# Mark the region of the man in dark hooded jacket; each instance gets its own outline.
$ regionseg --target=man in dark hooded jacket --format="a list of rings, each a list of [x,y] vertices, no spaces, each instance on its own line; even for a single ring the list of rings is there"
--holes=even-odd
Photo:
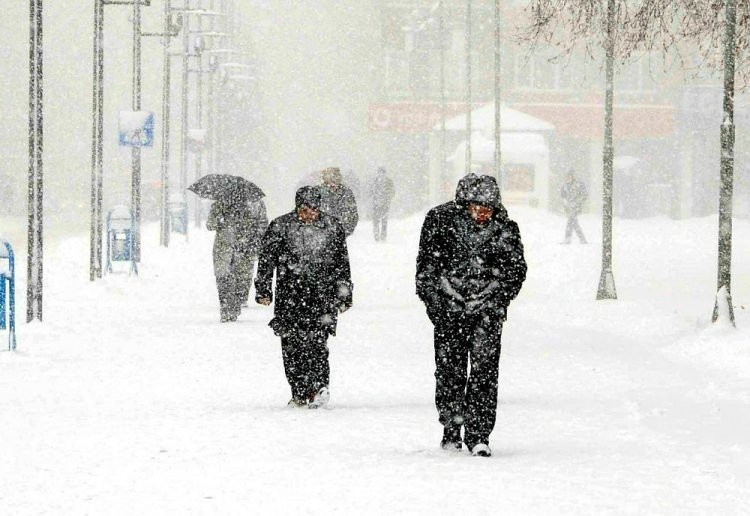
[[[423,223],[417,263],[416,286],[417,294],[426,306],[428,315],[434,326],[436,394],[435,399],[440,421],[444,429],[441,447],[450,450],[461,450],[461,426],[464,426],[464,441],[473,455],[490,457],[489,436],[494,427],[496,416],[501,331],[509,303],[519,292],[527,271],[518,225],[508,217],[500,201],[499,187],[493,177],[470,174],[459,180],[455,201],[440,205],[429,211]],[[467,364],[471,365],[467,378]]]
[[[352,234],[358,223],[358,211],[355,197],[351,189],[343,184],[341,173],[339,167],[330,167],[325,169],[321,172],[322,184],[318,187],[320,195],[320,211],[325,214],[337,218],[341,224],[347,237]]]
[[[338,220],[320,212],[320,193],[316,187],[305,186],[297,191],[295,199],[296,209],[272,221],[263,237],[256,281],[256,302],[267,306],[273,300],[272,283],[275,270],[276,278],[274,317],[269,325],[281,339],[285,372],[292,391],[289,407],[319,408],[327,403],[330,396],[328,387],[330,373],[327,342],[329,335],[336,335],[337,313],[346,311],[352,304],[352,286],[349,261],[344,232]]]

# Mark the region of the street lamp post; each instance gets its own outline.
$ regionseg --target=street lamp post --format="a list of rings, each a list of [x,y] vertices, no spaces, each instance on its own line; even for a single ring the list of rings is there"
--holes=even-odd
[[[439,187],[441,195],[447,179],[446,160],[447,159],[446,144],[446,102],[445,79],[445,49],[446,45],[445,36],[445,9],[444,0],[439,0],[439,44],[440,66],[440,73],[439,80],[441,112],[440,162],[440,176]]]
[[[29,159],[28,182],[28,220],[27,243],[28,247],[27,280],[27,322],[31,322],[35,318],[42,322],[43,280],[43,0],[30,0],[29,91]]]
[[[133,245],[136,262],[140,262],[141,254],[141,152],[140,146],[133,146],[131,150],[132,164],[131,187],[131,211],[134,226]],[[142,105],[141,38],[141,1],[133,1],[133,35],[132,108],[135,112],[141,111]]]
[[[171,101],[171,62],[169,48],[171,38],[177,36],[181,29],[183,21],[182,14],[177,10],[173,10],[171,6],[171,0],[164,0],[163,31],[155,33],[141,32],[141,37],[161,37],[163,49],[163,73],[162,96],[162,126],[161,138],[162,142],[161,153],[160,224],[160,245],[168,247],[170,236],[170,224],[168,204],[169,196],[169,181],[170,177],[169,170],[170,157]]]
[[[495,91],[495,174],[499,185],[502,190],[502,172],[501,131],[501,29],[501,0],[495,0],[495,75],[494,79]]]
[[[466,137],[465,160],[465,174],[471,173],[472,153],[471,137],[472,129],[472,110],[471,106],[472,100],[472,91],[471,87],[472,77],[471,57],[472,41],[472,0],[467,0],[466,5],[465,39],[466,51]]]
[[[181,129],[180,152],[180,191],[184,196],[187,186],[187,176],[188,156],[187,152],[188,136],[188,115],[189,61],[190,25],[190,0],[185,0],[185,7],[186,9],[184,22],[182,44],[183,49],[181,67],[182,71],[181,94]],[[185,226],[185,234],[188,235],[188,223]]]
[[[102,253],[103,221],[102,210],[103,188],[103,111],[104,89],[104,55],[103,50],[104,6],[109,5],[131,5],[136,9],[136,3],[140,14],[140,6],[150,6],[151,0],[94,0],[93,72],[92,105],[93,109],[92,152],[90,242],[90,281],[102,277]]]

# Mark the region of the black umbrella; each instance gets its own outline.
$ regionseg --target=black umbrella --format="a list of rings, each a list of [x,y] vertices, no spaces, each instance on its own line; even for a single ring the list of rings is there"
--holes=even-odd
[[[254,183],[242,177],[226,174],[209,174],[204,176],[188,187],[188,189],[201,197],[213,200],[226,202],[230,204],[254,201],[258,200],[265,196],[264,192]]]

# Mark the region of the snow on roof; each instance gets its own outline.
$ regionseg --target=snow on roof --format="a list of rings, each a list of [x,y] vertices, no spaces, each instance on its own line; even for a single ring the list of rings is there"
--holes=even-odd
[[[524,163],[533,161],[537,157],[548,156],[549,150],[544,138],[541,134],[529,132],[522,132],[508,133],[502,132],[501,139],[502,162]],[[472,135],[472,162],[494,162],[495,143],[493,139],[488,138],[479,131],[474,131]],[[466,142],[462,141],[457,146],[453,153],[448,157],[447,161],[463,160],[465,155]]]
[[[553,131],[555,126],[550,123],[517,110],[508,107],[501,103],[501,126],[503,132],[516,132],[523,131],[527,132],[542,131]],[[472,128],[483,130],[494,130],[495,122],[495,103],[493,102],[476,109],[472,113]],[[466,129],[466,115],[462,114],[446,121],[446,130],[457,131]],[[441,125],[439,123],[434,129],[439,130]]]

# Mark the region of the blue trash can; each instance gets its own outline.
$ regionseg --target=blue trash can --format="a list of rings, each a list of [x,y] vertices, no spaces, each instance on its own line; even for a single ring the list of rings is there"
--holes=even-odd
[[[15,322],[15,273],[14,254],[12,246],[7,241],[0,239],[0,330],[7,330],[9,335],[9,350],[16,350]]]
[[[183,196],[175,196],[170,198],[168,204],[169,218],[171,231],[180,234],[187,234],[188,226],[188,210],[187,203]]]
[[[130,272],[137,272],[137,266],[135,261],[134,244],[134,222],[132,214],[129,208],[123,205],[118,205],[108,212],[107,217],[107,257],[106,272],[113,272],[113,262],[130,262]]]

